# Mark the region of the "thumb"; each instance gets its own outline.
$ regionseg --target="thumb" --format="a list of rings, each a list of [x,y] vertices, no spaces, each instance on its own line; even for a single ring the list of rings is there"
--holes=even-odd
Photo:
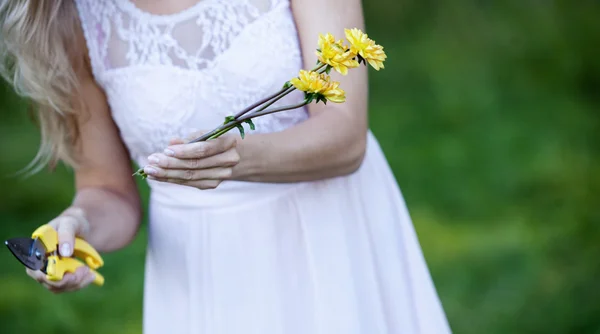
[[[184,144],[186,142],[182,139],[178,138],[172,138],[169,142],[169,146],[174,145]]]
[[[69,257],[73,255],[74,245],[76,236],[79,235],[82,229],[81,222],[76,215],[62,215],[54,220],[50,224],[57,232],[58,236],[59,254],[64,257]]]
[[[189,142],[196,139],[196,138],[200,137],[209,131],[202,130],[200,131],[196,131],[192,133],[186,137],[186,142]]]
[[[174,138],[170,139],[169,144],[169,146],[174,145],[178,145],[187,143],[199,137],[208,132],[209,131],[196,131],[183,138]]]
[[[58,237],[58,246],[59,254],[64,257],[68,257],[72,256],[74,247],[75,238],[77,221],[74,217],[68,216],[61,216],[51,221],[49,225],[53,227],[57,231]]]

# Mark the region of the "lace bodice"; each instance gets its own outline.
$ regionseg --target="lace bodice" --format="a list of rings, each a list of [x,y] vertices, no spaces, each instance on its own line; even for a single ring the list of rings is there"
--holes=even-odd
[[[162,151],[172,137],[185,137],[198,130],[210,130],[222,123],[225,117],[280,89],[285,82],[297,74],[302,65],[298,39],[288,0],[201,0],[192,7],[173,15],[155,15],[141,10],[128,0],[76,0],[89,51],[95,78],[105,91],[115,121],[134,160],[143,165],[151,153]],[[307,118],[306,110],[294,110],[255,119],[256,132],[270,132],[283,130]],[[298,91],[279,101],[277,105],[295,103],[304,98]]]

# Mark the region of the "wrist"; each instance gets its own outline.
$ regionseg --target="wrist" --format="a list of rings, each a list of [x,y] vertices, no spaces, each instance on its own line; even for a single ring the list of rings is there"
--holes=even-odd
[[[258,175],[267,163],[265,154],[269,149],[266,142],[262,139],[262,135],[257,134],[255,135],[249,135],[245,137],[245,139],[238,138],[236,148],[240,157],[238,164],[233,167],[232,172],[232,179],[239,181],[252,181],[256,175]]]

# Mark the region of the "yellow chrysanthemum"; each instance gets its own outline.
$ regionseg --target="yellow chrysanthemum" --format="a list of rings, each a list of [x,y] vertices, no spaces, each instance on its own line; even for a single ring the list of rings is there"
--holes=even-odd
[[[308,94],[314,94],[321,96],[325,99],[335,103],[341,103],[345,101],[345,92],[339,88],[339,82],[331,81],[331,79],[328,75],[322,74],[312,71],[301,70],[297,78],[293,78],[290,82],[294,87]]]
[[[351,53],[362,56],[361,57],[366,61],[376,70],[383,69],[384,65],[383,63],[387,57],[382,46],[376,44],[373,40],[369,39],[367,34],[358,29],[354,28],[355,29],[345,29],[345,35],[350,44],[350,49]]]
[[[345,91],[338,87],[340,86],[339,82],[334,82],[336,81],[330,82],[330,77],[327,77],[328,84],[328,88],[322,93],[325,98],[330,101],[336,103],[341,103],[345,102]]]
[[[359,66],[358,62],[354,59],[355,55],[350,52],[346,46],[344,46],[342,40],[336,42],[334,36],[329,33],[325,35],[320,34],[318,43],[319,47],[316,54],[320,62],[329,65],[342,75],[346,75],[349,68],[354,68]]]
[[[311,71],[301,70],[298,77],[290,80],[290,83],[296,88],[307,93],[318,93],[324,88],[324,84],[320,78],[320,76],[318,73]]]

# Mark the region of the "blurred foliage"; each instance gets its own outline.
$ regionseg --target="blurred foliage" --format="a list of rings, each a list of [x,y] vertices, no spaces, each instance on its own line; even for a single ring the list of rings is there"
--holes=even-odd
[[[389,56],[385,71],[371,77],[371,126],[386,153],[404,193],[440,295],[455,333],[477,334],[532,333],[600,333],[600,262],[595,259],[600,250],[600,163],[600,2],[593,0],[563,1],[486,1],[381,0],[364,2],[369,35],[385,46]],[[106,255],[105,276],[110,284],[101,289],[91,288],[78,294],[54,296],[31,281],[7,251],[0,254],[3,267],[0,283],[0,333],[141,333],[141,323],[145,237],[144,229],[134,243],[124,251]],[[35,227],[53,217],[69,204],[73,193],[72,174],[64,168],[25,179],[11,175],[32,160],[40,137],[26,115],[26,104],[15,97],[7,86],[0,91],[2,118],[0,125],[0,177],[4,190],[0,195],[0,239],[31,233]],[[145,199],[148,188],[140,183]]]

